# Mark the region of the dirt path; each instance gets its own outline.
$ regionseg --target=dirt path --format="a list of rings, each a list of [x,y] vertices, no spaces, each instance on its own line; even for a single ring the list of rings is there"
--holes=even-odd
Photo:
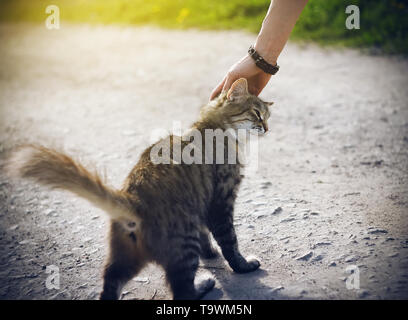
[[[201,263],[199,273],[212,272],[217,280],[216,288],[205,298],[218,299],[302,299],[408,298],[408,61],[395,58],[365,56],[353,51],[325,50],[311,46],[303,47],[289,44],[280,58],[281,70],[261,96],[276,103],[270,124],[271,133],[261,141],[260,167],[257,173],[247,177],[240,192],[236,210],[236,226],[241,249],[246,255],[256,254],[262,262],[262,270],[246,275],[233,274],[222,259]],[[109,181],[118,187],[149,142],[149,136],[154,128],[171,129],[174,120],[186,127],[197,117],[199,108],[207,99],[212,88],[232,63],[244,53],[255,36],[240,32],[167,31],[145,28],[96,27],[63,25],[59,31],[47,31],[44,26],[20,25],[0,25],[0,166],[4,161],[4,152],[19,142],[33,142],[62,146],[70,153],[107,170]],[[49,191],[27,182],[10,182],[0,170],[0,299],[95,299],[101,287],[101,267],[106,251],[105,240],[106,216],[84,201],[66,193]],[[123,299],[159,299],[170,298],[162,270],[151,265],[125,287]],[[46,289],[46,266],[59,266],[60,289]],[[346,267],[359,270],[360,289],[348,289]]]

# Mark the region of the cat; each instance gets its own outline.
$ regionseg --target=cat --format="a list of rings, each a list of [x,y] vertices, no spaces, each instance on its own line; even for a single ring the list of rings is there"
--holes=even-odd
[[[103,275],[103,288],[99,299],[118,299],[124,285],[138,273],[147,263],[155,262],[164,268],[174,299],[200,299],[215,286],[214,278],[206,279],[195,285],[194,280],[200,258],[213,258],[218,255],[209,238],[211,233],[221,249],[224,257],[235,272],[242,273],[250,272],[259,268],[260,262],[256,259],[245,259],[239,251],[233,223],[234,204],[241,178],[241,163],[207,164],[188,164],[182,163],[154,164],[151,159],[153,145],[145,150],[125,181],[122,190],[116,190],[104,184],[100,177],[66,155],[58,151],[38,145],[25,145],[13,151],[8,163],[9,172],[15,176],[32,179],[41,184],[70,191],[104,210],[110,216],[109,252]],[[205,129],[254,130],[263,135],[268,129],[267,122],[270,115],[269,107],[272,103],[265,102],[249,93],[246,79],[242,78],[233,83],[229,91],[221,95],[202,108],[199,120],[190,127],[202,133]],[[171,136],[172,145],[181,139]],[[180,142],[185,146],[186,142]]]

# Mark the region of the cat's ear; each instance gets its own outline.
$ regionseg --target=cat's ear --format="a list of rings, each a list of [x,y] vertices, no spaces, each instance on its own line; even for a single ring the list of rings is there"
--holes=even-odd
[[[249,94],[248,91],[248,84],[246,79],[244,78],[240,78],[233,83],[227,94],[227,99],[231,101],[235,100],[239,100],[239,98],[243,97]]]

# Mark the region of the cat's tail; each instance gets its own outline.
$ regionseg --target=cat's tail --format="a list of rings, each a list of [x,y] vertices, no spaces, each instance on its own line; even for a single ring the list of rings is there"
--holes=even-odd
[[[136,221],[139,219],[134,212],[128,195],[121,191],[116,190],[105,185],[100,177],[96,172],[92,173],[79,163],[75,161],[70,157],[62,153],[52,149],[36,145],[26,145],[20,147],[13,151],[6,165],[6,170],[13,176],[25,178],[29,178],[41,184],[55,188],[68,190],[81,197],[85,198],[97,207],[102,209],[113,219],[119,219],[123,218]]]

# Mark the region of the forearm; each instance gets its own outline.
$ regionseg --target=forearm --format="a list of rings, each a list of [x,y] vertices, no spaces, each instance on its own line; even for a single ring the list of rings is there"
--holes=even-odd
[[[263,22],[262,27],[255,44],[255,48],[262,57],[268,62],[274,65],[277,63],[277,59],[284,47],[295,24],[308,0],[272,0],[266,16]]]
[[[284,47],[295,24],[308,0],[272,0],[266,16],[263,22],[261,30],[254,46],[256,51],[269,63],[275,65],[280,54]],[[263,71],[256,64],[252,57],[247,55],[231,67],[229,71],[222,81],[216,87],[211,94],[210,100],[213,99],[222,92],[229,90],[235,81],[241,78],[247,79],[248,83],[248,89],[251,94],[258,96],[271,78],[271,74]]]

